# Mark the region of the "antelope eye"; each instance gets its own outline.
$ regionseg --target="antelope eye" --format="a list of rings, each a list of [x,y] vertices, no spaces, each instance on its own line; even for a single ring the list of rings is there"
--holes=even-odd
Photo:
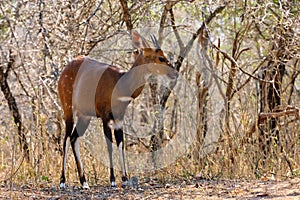
[[[159,57],[159,61],[162,62],[166,62],[165,58],[161,57]]]

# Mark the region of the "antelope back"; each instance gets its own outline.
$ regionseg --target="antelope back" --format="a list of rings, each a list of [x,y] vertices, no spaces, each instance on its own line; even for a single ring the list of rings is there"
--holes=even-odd
[[[75,114],[80,115],[93,116],[97,116],[96,106],[95,105],[95,100],[97,95],[97,89],[99,85],[99,81],[107,76],[105,72],[110,66],[107,64],[98,62],[98,61],[93,59],[89,57],[85,57],[85,58],[78,71],[77,75],[76,80],[73,87],[73,108],[77,113]],[[107,87],[108,83],[99,86],[102,87],[106,89],[104,90],[109,90],[105,87]],[[108,77],[108,81],[113,80],[113,77]],[[106,98],[105,96],[101,98]]]

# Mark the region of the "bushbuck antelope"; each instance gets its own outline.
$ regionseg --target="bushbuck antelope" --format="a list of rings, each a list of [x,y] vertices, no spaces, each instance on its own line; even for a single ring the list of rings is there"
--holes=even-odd
[[[69,63],[61,73],[58,83],[58,92],[64,114],[64,118],[66,129],[63,145],[63,155],[62,172],[60,182],[60,188],[65,188],[65,173],[69,146],[71,145],[77,166],[80,182],[83,188],[89,188],[85,177],[82,163],[80,157],[79,137],[83,135],[89,124],[91,117],[95,116],[102,119],[104,132],[106,140],[110,163],[110,177],[111,187],[116,185],[113,166],[112,153],[112,135],[111,128],[114,129],[115,139],[119,150],[122,169],[122,181],[126,183],[127,177],[124,159],[124,151],[122,122],[126,108],[132,99],[136,98],[141,92],[145,83],[145,77],[152,74],[157,75],[166,75],[171,78],[175,78],[177,76],[171,65],[160,48],[154,36],[151,38],[155,48],[151,48],[145,39],[135,31],[132,31],[132,39],[134,46],[138,50],[135,56],[135,61],[131,69],[126,72],[121,72],[117,67],[102,63],[88,57],[80,56]],[[73,128],[75,115],[77,118],[77,122],[75,128]],[[111,122],[114,124],[110,127]]]

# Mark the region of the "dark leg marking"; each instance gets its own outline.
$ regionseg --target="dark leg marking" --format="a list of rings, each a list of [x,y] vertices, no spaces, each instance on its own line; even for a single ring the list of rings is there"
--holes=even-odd
[[[103,128],[104,132],[107,145],[107,149],[109,154],[110,168],[110,181],[112,187],[116,186],[115,178],[114,173],[113,163],[112,156],[112,133],[107,121],[103,121]]]
[[[124,147],[124,141],[123,130],[121,129],[117,129],[115,130],[114,131],[115,137],[118,149],[119,149],[120,159],[120,161],[122,169],[123,174],[122,175],[122,181],[124,182],[128,180],[126,170],[125,164]]]
[[[66,166],[68,155],[68,151],[70,144],[70,137],[72,132],[73,126],[74,124],[73,119],[67,119],[69,120],[65,120],[66,128],[66,130],[63,145],[63,154],[62,171],[60,181],[60,187],[61,189],[65,188],[65,183],[66,179],[65,176]]]
[[[88,189],[89,187],[87,183],[85,178],[83,166],[80,156],[80,141],[78,138],[84,134],[89,124],[90,120],[89,118],[83,118],[79,117],[77,122],[76,127],[73,132],[70,138],[70,140],[73,152],[77,166],[79,178],[81,184],[84,189]]]

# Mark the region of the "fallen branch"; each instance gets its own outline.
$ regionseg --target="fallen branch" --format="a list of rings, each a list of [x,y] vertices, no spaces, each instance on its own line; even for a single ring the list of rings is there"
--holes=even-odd
[[[272,110],[273,111],[268,113],[262,112],[259,115],[259,116],[258,124],[261,124],[266,120],[270,118],[278,118],[284,116],[295,116],[297,120],[300,120],[300,113],[299,115],[300,109],[298,107],[294,106],[288,106],[284,108],[280,107],[277,107]]]

